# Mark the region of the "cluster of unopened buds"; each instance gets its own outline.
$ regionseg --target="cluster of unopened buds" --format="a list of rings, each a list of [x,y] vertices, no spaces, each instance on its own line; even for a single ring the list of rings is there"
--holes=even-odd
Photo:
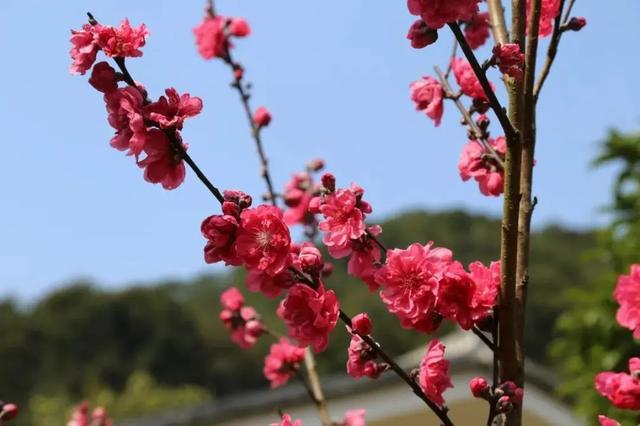
[[[13,403],[7,403],[1,400],[0,401],[0,425],[5,421],[10,421],[14,419],[18,416],[19,410],[17,405]]]
[[[89,403],[85,401],[75,407],[72,413],[71,419],[68,421],[67,426],[112,426],[113,424],[109,417],[106,409],[102,407],[97,407],[91,411],[90,408]]]
[[[522,404],[524,393],[523,389],[519,387],[512,381],[507,381],[494,388],[491,387],[485,378],[480,377],[476,377],[470,380],[469,387],[471,392],[474,397],[487,400],[493,406],[492,408],[498,413],[506,413],[511,411],[514,407]]]

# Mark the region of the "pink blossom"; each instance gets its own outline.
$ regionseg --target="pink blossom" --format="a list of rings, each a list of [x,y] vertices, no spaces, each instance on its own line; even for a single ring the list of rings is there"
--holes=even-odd
[[[372,323],[367,313],[361,313],[354,316],[351,320],[352,324],[351,326],[352,332],[358,334],[363,335],[367,335],[371,334],[372,330]]]
[[[334,328],[337,322],[339,314],[339,309],[337,297],[333,291],[325,291],[321,284],[316,291],[305,284],[295,284],[289,291],[288,295],[281,303],[278,309],[278,314],[284,321],[288,327],[290,336],[296,339],[302,345],[311,345],[315,352],[321,352],[327,347],[329,334]]]
[[[269,111],[265,107],[261,106],[254,113],[252,118],[255,125],[258,128],[266,127],[270,124],[272,117]]]
[[[487,97],[481,84],[468,61],[466,59],[458,58],[452,58],[451,64],[454,75],[462,93],[477,100],[487,101]]]
[[[144,46],[146,42],[146,37],[149,33],[144,23],[137,28],[132,27],[126,17],[117,27],[101,26],[96,30],[96,41],[106,56],[113,57],[141,57],[143,54],[140,48]]]
[[[469,387],[472,394],[475,398],[479,398],[486,399],[489,397],[489,393],[490,387],[486,379],[479,377],[474,377],[469,383]]]
[[[561,0],[542,0],[539,33],[540,38],[541,37],[549,36],[553,31],[555,17],[561,12],[560,10]],[[527,11],[531,11],[531,0],[527,0]],[[529,16],[527,16],[527,31],[528,33],[529,21]]]
[[[248,274],[246,284],[249,291],[262,293],[269,298],[275,298],[281,294],[285,290],[293,286],[294,282],[292,274],[289,270],[284,270],[272,276],[256,269],[251,269]]]
[[[103,93],[111,93],[117,89],[116,71],[105,61],[97,63],[93,68],[91,77],[88,81],[95,89]]]
[[[265,357],[263,372],[265,376],[270,382],[272,388],[276,388],[284,385],[294,376],[305,356],[305,349],[301,347],[291,344],[289,340],[282,337],[279,341],[271,345],[269,354]]]
[[[121,151],[128,150],[128,154],[138,156],[143,150],[148,139],[147,130],[144,120],[142,108],[143,106],[143,98],[139,90],[133,87],[125,87],[106,93],[105,97],[106,107],[108,114],[108,123],[116,130],[116,134],[110,141],[111,146]]]
[[[431,28],[439,29],[449,22],[453,22],[461,20],[466,21],[470,20],[474,14],[478,13],[478,2],[481,0],[407,0],[409,11],[412,15],[420,16],[427,24]]]
[[[382,372],[386,371],[386,365],[376,362],[377,355],[365,341],[360,336],[353,334],[350,343],[348,350],[348,357],[346,367],[347,374],[354,378],[368,377],[374,379],[378,378]]]
[[[380,267],[381,253],[380,247],[374,242],[370,235],[377,236],[382,232],[380,226],[372,226],[367,229],[368,233],[356,240],[351,240],[351,248],[352,252],[348,264],[348,271],[349,275],[357,277],[364,281],[368,286],[370,291],[378,290],[379,286],[375,279],[375,275]]]
[[[430,400],[439,406],[443,406],[445,402],[442,394],[449,388],[453,388],[449,374],[449,363],[444,357],[445,347],[439,340],[435,339],[430,342],[427,352],[420,364],[420,368],[418,378],[418,382],[420,386]]]
[[[497,65],[502,73],[511,77],[517,81],[521,81],[523,76],[524,56],[520,49],[520,45],[510,43],[508,44],[497,44],[493,49],[493,54]]]
[[[629,369],[631,374],[624,373],[602,372],[596,375],[595,382],[595,387],[599,393],[609,399],[614,406],[621,409],[636,410],[640,410],[640,382],[638,375],[640,372],[640,358],[631,358],[629,361]]]
[[[298,419],[299,420],[292,421],[291,417],[290,415],[286,413],[282,415],[282,420],[278,423],[271,423],[270,426],[302,426],[302,421]]]
[[[474,50],[484,45],[490,36],[489,15],[487,12],[474,14],[472,18],[466,23],[464,33],[469,46]]]
[[[309,224],[314,223],[314,215],[308,211],[312,197],[313,183],[311,175],[307,172],[295,173],[289,182],[285,186],[283,197],[284,201],[288,208],[284,213],[283,219],[287,225],[299,224]]]
[[[437,310],[443,317],[448,318],[458,323],[462,329],[467,330],[473,327],[474,323],[471,310],[471,306],[476,287],[474,281],[459,262],[453,262],[444,273],[439,282],[437,305]]]
[[[432,44],[436,42],[438,38],[438,34],[437,30],[429,27],[422,19],[417,19],[411,26],[407,35],[407,39],[411,40],[411,45],[413,48],[420,49]]]
[[[188,93],[180,95],[174,88],[169,88],[165,90],[166,97],[162,95],[157,101],[145,106],[145,114],[152,120],[158,123],[162,129],[175,128],[181,131],[185,119],[198,115],[202,109],[202,100],[197,97],[193,97]]]
[[[145,180],[151,183],[160,183],[164,189],[169,190],[175,189],[182,184],[185,178],[186,171],[183,159],[181,153],[172,144],[165,133],[158,129],[153,128],[148,130],[148,134],[143,148],[146,155],[146,157],[138,163],[139,167],[144,168],[144,176]],[[177,143],[181,144],[185,151],[188,147],[186,144],[182,143],[179,133],[175,132]]]
[[[321,276],[324,265],[322,254],[319,249],[309,242],[305,242],[300,247],[296,249],[293,258],[293,265],[296,269],[305,273],[317,281]]]
[[[413,244],[405,250],[399,249],[394,249],[387,252],[386,262],[376,274],[376,281],[383,287],[380,295],[388,310],[399,318],[403,327],[408,328],[415,328],[424,332],[432,332],[438,324],[434,315],[439,281],[448,266],[452,261],[452,252],[447,249],[434,247],[431,241],[428,245]]]
[[[230,47],[228,38],[225,34],[226,17],[220,16],[211,17],[207,16],[200,25],[196,26],[193,30],[196,40],[198,51],[204,59],[211,59],[215,57],[223,58],[227,56],[227,51]]]
[[[443,102],[444,92],[440,83],[432,77],[422,77],[422,78],[412,83],[410,87],[412,101],[416,104],[416,110],[420,111],[424,111],[426,115],[434,121],[436,127],[440,125],[441,120],[443,113]]]
[[[219,316],[225,326],[231,333],[231,339],[243,349],[253,346],[264,331],[260,318],[254,308],[250,307],[244,306],[244,298],[240,291],[233,287],[231,287],[221,294],[220,300],[223,308]]]
[[[240,215],[240,228],[236,241],[236,250],[238,255],[244,262],[248,269],[256,269],[272,276],[277,274],[290,265],[291,260],[289,253],[291,242],[289,230],[282,219],[282,211],[277,207],[265,205],[261,205],[256,208],[246,209]]]
[[[322,200],[319,210],[326,219],[319,223],[319,229],[324,232],[323,242],[327,247],[331,255],[335,258],[339,258],[344,257],[351,253],[351,240],[356,240],[365,234],[365,213],[369,213],[371,210],[369,205],[361,201],[361,193],[359,196],[357,190],[362,188],[352,185],[351,189],[338,189],[337,191],[327,194]]]
[[[355,409],[353,410],[348,410],[345,414],[343,422],[343,426],[366,426],[365,419],[366,409]]]
[[[207,241],[204,251],[205,263],[215,263],[220,261],[224,261],[226,265],[232,265],[237,266],[242,263],[241,259],[237,256],[235,245],[235,240],[238,228],[238,222],[235,216],[226,215],[214,215],[210,216],[203,221],[201,227],[202,234]]]
[[[72,417],[67,424],[67,426],[89,426],[89,404],[85,401],[75,407],[72,413]]]
[[[251,31],[250,27],[248,23],[245,19],[232,17],[233,18],[228,18],[228,30],[230,35],[237,37],[245,37],[250,35]]]
[[[80,74],[84,75],[88,69],[90,69],[95,61],[99,47],[95,39],[95,32],[101,27],[98,25],[94,26],[89,24],[84,24],[81,30],[71,30],[71,36],[70,40],[72,47],[70,51],[70,55],[72,59],[72,64],[69,71],[74,74]]]
[[[601,426],[621,426],[620,423],[613,419],[607,417],[603,415],[598,415],[598,420]]]
[[[633,331],[633,334],[636,339],[640,339],[640,264],[635,264],[631,266],[629,275],[622,275],[618,277],[617,285],[613,295],[620,306],[616,315],[616,320],[621,326]]]
[[[484,146],[478,140],[473,140],[465,145],[460,158],[458,166],[461,178],[464,181],[474,178],[479,184],[481,193],[487,196],[498,196],[503,193],[504,187],[504,179],[503,172],[487,154]],[[489,143],[502,160],[506,152],[506,141],[504,137],[499,137],[495,139],[489,139]]]
[[[469,265],[470,274],[475,284],[475,289],[470,306],[471,318],[476,324],[486,318],[492,311],[497,302],[500,289],[500,262],[496,261],[491,263],[489,267],[485,267],[481,262],[474,262]]]

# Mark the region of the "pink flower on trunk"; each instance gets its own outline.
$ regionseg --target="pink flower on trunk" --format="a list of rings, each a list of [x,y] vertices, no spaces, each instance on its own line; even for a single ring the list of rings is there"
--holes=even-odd
[[[434,121],[436,127],[440,125],[441,120],[443,113],[443,102],[444,92],[440,83],[432,77],[422,77],[422,78],[412,83],[410,87],[412,101],[416,104],[416,110],[420,111],[424,111],[426,115]]]
[[[635,264],[631,266],[629,275],[623,275],[619,276],[614,294],[616,300],[620,306],[617,312],[616,317],[617,322],[622,326],[633,331],[634,338],[640,339],[640,264]]]
[[[470,47],[474,50],[484,45],[490,36],[489,15],[487,12],[474,14],[472,18],[466,23],[464,33]]]
[[[285,290],[294,285],[293,277],[291,272],[287,270],[284,270],[272,276],[260,271],[256,269],[251,269],[248,274],[246,284],[250,292],[261,292],[267,297],[272,299],[277,297]]]
[[[305,284],[296,284],[290,289],[287,297],[281,302],[277,312],[287,325],[290,336],[294,338],[302,345],[311,345],[315,352],[321,352],[327,347],[329,333],[335,328],[339,314],[339,307],[337,297],[333,291],[325,291],[321,284],[316,291]]]
[[[502,73],[511,77],[517,81],[521,81],[523,76],[524,56],[520,49],[519,45],[510,43],[508,44],[497,44],[493,49],[493,54],[497,65]]]
[[[603,415],[598,415],[598,420],[600,424],[600,426],[621,426],[620,423],[613,419],[607,417]]]
[[[116,131],[116,135],[110,140],[110,145],[115,148],[122,151],[127,150],[128,155],[133,155],[138,156],[143,150],[148,139],[147,130],[144,120],[143,113],[143,98],[139,90],[133,87],[125,87],[106,93],[105,97],[106,107],[108,114],[108,122]]]
[[[299,420],[292,421],[291,417],[290,415],[286,413],[282,415],[282,420],[278,423],[271,423],[270,426],[302,426],[302,421],[298,419]]]
[[[282,211],[277,207],[265,205],[261,205],[256,208],[246,209],[240,214],[240,228],[236,241],[236,249],[238,256],[242,259],[249,270],[256,269],[272,276],[277,274],[289,266],[291,261],[289,253],[291,242],[290,231],[282,219]]]
[[[161,128],[175,128],[181,131],[185,119],[196,116],[201,112],[203,106],[201,98],[193,97],[188,93],[180,95],[174,88],[169,88],[165,90],[166,97],[162,95],[157,101],[145,106],[145,114],[152,120],[158,123]]]
[[[415,328],[424,332],[433,332],[438,324],[434,316],[439,281],[449,265],[452,261],[452,252],[448,249],[433,247],[432,241],[428,245],[413,244],[406,249],[394,249],[387,252],[386,262],[376,274],[376,281],[383,287],[380,295],[388,310],[399,318],[403,327],[408,328]]]
[[[481,0],[407,0],[409,11],[412,15],[420,16],[431,28],[439,29],[449,22],[453,22],[461,20],[466,21],[470,20],[474,14],[478,13],[478,2]]]
[[[462,93],[477,100],[487,101],[487,97],[481,84],[468,61],[466,59],[458,58],[452,58],[451,64],[454,75]]]
[[[442,394],[449,388],[453,388],[449,374],[449,363],[444,357],[445,347],[439,340],[435,339],[430,342],[427,352],[420,364],[420,368],[418,378],[418,383],[429,399],[441,408],[445,402]]]
[[[354,378],[368,377],[374,379],[378,378],[382,372],[386,371],[386,366],[376,361],[377,355],[365,341],[359,336],[354,334],[352,336],[348,350],[348,357],[346,367],[347,374]]]
[[[279,341],[271,345],[269,354],[265,357],[263,372],[265,376],[270,382],[271,388],[276,388],[284,385],[294,376],[305,356],[305,349],[301,347],[291,344],[289,340],[282,337]]]
[[[117,89],[116,71],[105,61],[97,63],[93,68],[91,77],[88,81],[95,89],[105,94],[113,92]]]
[[[96,39],[97,43],[104,52],[105,55],[111,57],[140,57],[144,53],[139,49],[144,46],[146,42],[146,37],[149,33],[144,23],[137,28],[132,27],[126,17],[117,27],[103,26],[99,26],[96,32]]]
[[[629,370],[630,374],[624,373],[602,372],[595,376],[595,387],[599,393],[609,399],[614,406],[621,409],[636,410],[640,410],[640,358],[631,358],[629,361]]]
[[[472,140],[467,143],[463,149],[458,166],[460,175],[463,181],[473,178],[479,183],[480,190],[483,195],[490,196],[498,196],[502,194],[504,189],[504,179],[503,172],[487,154],[485,147],[477,140]],[[506,141],[504,137],[499,137],[495,139],[489,139],[489,143],[502,160],[506,152]]]
[[[365,418],[366,410],[364,409],[353,409],[355,410],[350,410],[346,412],[344,418],[342,426],[366,426],[365,422]]]
[[[207,240],[204,252],[205,262],[210,264],[224,261],[226,265],[232,265],[237,266],[242,264],[242,260],[237,256],[235,245],[236,234],[239,226],[238,221],[233,215],[214,215],[210,216],[203,221],[201,227],[202,234]]]
[[[231,339],[243,349],[249,348],[255,344],[257,340],[262,334],[264,330],[260,319],[254,308],[250,307],[244,306],[244,298],[240,291],[232,287],[222,293],[220,299],[223,308],[219,316],[225,326],[231,333]]]
[[[69,71],[73,74],[80,74],[84,75],[88,69],[90,69],[95,61],[99,47],[95,39],[95,34],[96,28],[92,25],[88,24],[84,24],[81,30],[71,30],[71,36],[70,40],[72,47],[69,53],[72,59],[72,64]]]
[[[542,0],[540,21],[539,36],[544,37],[551,35],[553,31],[554,21],[556,17],[561,12],[560,10],[561,0]],[[527,15],[531,7],[531,0],[527,0]],[[527,21],[526,28],[528,33],[529,22],[530,18],[527,16]]]
[[[261,106],[254,113],[252,118],[254,123],[257,128],[261,128],[265,127],[269,125],[272,119],[272,117],[270,113],[265,107]]]
[[[186,171],[183,159],[181,154],[172,144],[164,132],[158,129],[153,128],[149,130],[143,149],[146,155],[146,157],[138,163],[139,167],[144,168],[144,176],[145,180],[151,183],[160,183],[164,189],[169,190],[175,189],[182,184],[185,178]],[[177,143],[181,144],[185,151],[188,147],[186,144],[182,143],[179,133],[175,132]]]

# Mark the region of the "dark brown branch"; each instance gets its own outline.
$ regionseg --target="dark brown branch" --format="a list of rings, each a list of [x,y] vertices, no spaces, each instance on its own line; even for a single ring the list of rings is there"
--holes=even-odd
[[[465,56],[469,62],[487,97],[489,105],[497,117],[507,137],[507,140],[513,139],[518,136],[518,132],[510,120],[505,110],[502,106],[488,80],[486,75],[474,54],[467,41],[458,24],[454,22],[448,24],[455,36]]]
[[[495,351],[495,347],[494,342],[493,342],[476,326],[472,327],[472,331],[489,349],[493,352]]]

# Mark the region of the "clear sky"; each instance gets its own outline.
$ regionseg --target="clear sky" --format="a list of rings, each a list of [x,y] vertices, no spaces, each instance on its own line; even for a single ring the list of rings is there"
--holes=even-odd
[[[46,2],[31,0],[1,0],[0,5],[0,36],[4,65],[0,70],[3,87],[0,110],[3,123],[0,177],[4,183],[0,215],[0,297],[10,295],[30,300],[74,277],[92,277],[107,288],[164,277],[187,277],[212,268],[203,264],[200,220],[218,210],[217,204],[192,173],[178,190],[168,192],[145,182],[133,160],[107,146],[113,130],[107,124],[102,98],[86,82],[87,77],[69,75],[69,30],[85,23],[88,9],[104,24],[116,24],[125,16],[135,25],[145,21],[151,31],[143,58],[129,61],[130,72],[156,97],[170,85],[204,99],[203,114],[188,122],[183,133],[192,155],[220,188],[239,188],[258,196],[263,190],[254,149],[237,94],[229,88],[230,72],[222,63],[204,61],[197,55],[191,30],[202,18],[204,1],[135,0],[100,1],[96,0]],[[266,104],[275,118],[263,135],[275,182],[281,187],[293,171],[300,170],[308,159],[322,156],[343,185],[353,181],[363,186],[378,218],[409,208],[443,209],[457,207],[498,215],[502,202],[481,196],[475,183],[461,183],[456,165],[465,137],[457,111],[448,103],[442,126],[437,130],[425,116],[415,111],[408,97],[408,84],[422,75],[430,75],[434,64],[446,65],[452,37],[444,30],[439,43],[424,50],[412,50],[404,36],[412,20],[404,1],[362,0],[287,1],[283,0],[217,0],[221,14],[247,17],[252,27],[252,37],[237,42],[235,56],[246,65],[248,79],[254,83],[254,105]],[[636,0],[597,1],[578,0],[575,12],[588,18],[588,28],[565,36],[554,71],[541,98],[535,194],[541,199],[534,218],[537,227],[554,221],[580,228],[600,224],[606,219],[598,209],[609,200],[613,169],[594,171],[588,166],[608,128],[639,130],[640,2]]]

